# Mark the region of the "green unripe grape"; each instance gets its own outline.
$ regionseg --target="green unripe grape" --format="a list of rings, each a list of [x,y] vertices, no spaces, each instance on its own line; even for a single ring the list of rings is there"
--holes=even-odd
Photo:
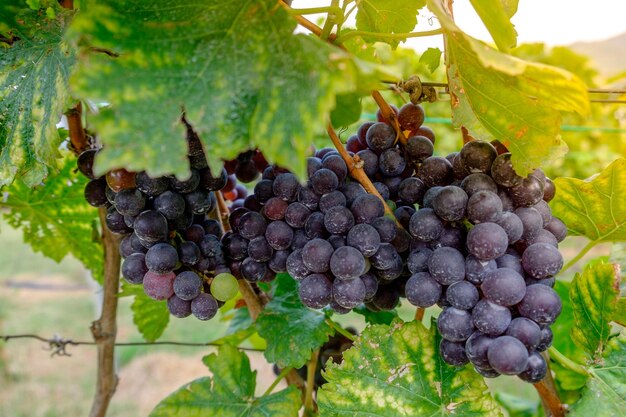
[[[225,302],[233,298],[237,295],[238,289],[238,285],[237,280],[232,274],[228,273],[220,273],[213,278],[210,288],[210,292],[217,300]]]

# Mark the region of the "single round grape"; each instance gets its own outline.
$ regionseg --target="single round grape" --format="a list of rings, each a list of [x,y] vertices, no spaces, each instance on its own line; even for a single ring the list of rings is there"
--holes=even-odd
[[[442,292],[442,286],[436,281],[432,277],[428,272],[419,272],[412,275],[406,283],[405,288],[405,293],[407,300],[411,304],[419,307],[426,308],[436,304],[440,297]]]
[[[522,342],[530,352],[535,349],[541,340],[541,329],[535,322],[527,318],[521,317],[517,317],[511,321],[505,334],[514,337]]]
[[[154,206],[155,210],[162,214],[167,219],[174,219],[183,215],[186,206],[184,197],[179,194],[171,191],[165,191],[155,198],[154,202]]]
[[[254,190],[254,194],[256,197],[258,202],[264,204],[271,198],[274,196],[273,191],[273,181],[271,180],[264,179],[256,183]]]
[[[423,136],[413,136],[409,138],[405,147],[405,151],[407,155],[407,158],[414,162],[421,163],[426,159],[432,156],[434,152],[434,146],[432,142],[427,138]]]
[[[514,375],[518,374],[526,369],[528,362],[528,352],[526,348],[520,341],[513,337],[509,336],[500,336],[492,341],[488,350],[488,358],[490,366],[495,370],[501,374],[508,375]]]
[[[481,289],[485,298],[496,304],[504,306],[511,306],[517,304],[524,297],[526,290],[526,285],[523,277],[512,269],[506,268],[500,268],[496,270],[489,272],[481,285]]]
[[[409,271],[413,274],[420,272],[428,272],[428,260],[433,252],[430,248],[423,248],[423,249],[415,250],[411,251],[406,261]]]
[[[375,176],[378,171],[379,167],[379,162],[378,155],[370,149],[366,149],[360,151],[356,153],[356,155],[362,163],[364,165],[362,167],[365,172],[367,176],[371,178]]]
[[[354,226],[349,231],[347,235],[346,243],[351,246],[357,249],[366,257],[372,256],[378,249],[381,243],[380,236],[376,229],[372,226],[368,224],[363,223]]]
[[[546,225],[545,229],[553,234],[556,238],[558,242],[563,241],[567,235],[567,228],[563,222],[557,217],[553,217],[547,225]]]
[[[288,257],[286,261],[286,269],[290,276],[296,280],[302,280],[311,273],[305,265],[302,258],[302,250],[299,249],[292,252]]]
[[[404,269],[404,266],[401,258],[399,256],[392,258],[390,267],[385,269],[380,270],[376,270],[375,272],[377,276],[380,280],[389,281],[393,281],[401,276]]]
[[[382,201],[376,196],[369,194],[363,194],[355,199],[351,206],[351,210],[356,223],[371,223],[376,218],[384,215],[384,206]]]
[[[412,216],[416,211],[413,207],[407,206],[398,206],[394,211],[394,216],[403,228],[404,227],[409,228],[410,224],[410,220]]]
[[[293,229],[286,223],[282,221],[275,221],[270,223],[267,227],[265,231],[265,237],[268,243],[273,249],[278,250],[284,250],[289,248],[293,240]]]
[[[539,352],[533,352],[529,355],[526,369],[519,374],[518,377],[523,380],[530,383],[537,383],[541,381],[546,376],[547,372],[547,365],[544,359]]]
[[[141,284],[148,269],[145,263],[145,255],[142,253],[134,253],[127,256],[124,260],[122,264],[122,275],[129,283],[134,284]]]
[[[493,161],[497,158],[497,151],[489,142],[477,141],[470,141],[464,145],[459,154],[463,166],[468,173],[483,173],[488,174],[490,172]]]
[[[232,274],[228,273],[220,273],[214,277],[211,283],[210,291],[214,298],[219,301],[225,302],[232,299],[237,295],[238,291],[238,285],[237,280]]]
[[[158,212],[153,210],[143,212],[138,215],[134,223],[135,232],[140,239],[149,242],[156,242],[165,240],[168,233],[168,227],[166,218]]]
[[[311,212],[304,204],[298,202],[294,202],[289,205],[285,213],[285,220],[288,225],[294,228],[300,228],[304,227],[305,223]]]
[[[553,338],[553,333],[549,326],[543,326],[542,328],[541,326],[540,340],[537,346],[536,345],[536,350],[540,352],[544,351],[549,348],[552,344]]]
[[[483,299],[478,302],[472,311],[472,320],[475,327],[482,332],[491,336],[497,336],[503,334],[508,327],[511,321],[511,313],[509,308],[498,305]]]
[[[314,157],[309,157],[306,159],[307,165],[307,177],[311,177],[318,169],[322,168],[322,161],[320,158]]]
[[[311,186],[316,193],[320,195],[326,194],[331,192],[337,189],[339,184],[339,180],[336,174],[332,171],[326,168],[322,168],[315,172],[313,176],[310,178],[310,182]]]
[[[170,314],[178,318],[183,318],[188,317],[191,313],[191,302],[187,300],[183,300],[174,295],[167,299],[167,307]]]
[[[318,207],[318,203],[321,197],[309,186],[300,187],[297,200],[304,205],[310,210],[316,210]]]
[[[348,208],[341,206],[336,206],[326,211],[324,215],[324,225],[327,231],[332,234],[345,234],[354,226],[355,222],[353,214]]]
[[[401,152],[398,148],[393,147],[382,152],[379,157],[379,168],[382,174],[388,176],[398,176],[405,170],[406,166],[406,162]]]
[[[423,108],[419,105],[411,103],[404,104],[399,110],[397,117],[399,123],[402,130],[411,130],[409,131],[417,130],[423,124],[425,115]]]
[[[527,207],[533,206],[542,200],[544,191],[541,181],[534,176],[530,175],[522,180],[519,184],[509,188],[509,194],[515,205],[518,207],[522,206]]]
[[[462,281],[465,276],[465,257],[456,249],[448,247],[442,247],[434,250],[428,261],[428,269],[433,278],[442,285],[449,285],[455,282]]]
[[[418,178],[414,177],[410,177],[403,180],[400,184],[398,191],[398,197],[404,202],[408,204],[422,203],[424,195],[426,191],[426,185]]]
[[[362,147],[363,146],[367,146],[366,135],[368,130],[371,126],[375,124],[374,122],[364,122],[364,123],[360,125],[357,131],[357,136]]]
[[[544,186],[544,191],[543,200],[547,202],[550,202],[554,197],[556,193],[556,188],[553,181],[551,180],[552,179],[546,178]]]
[[[306,243],[302,250],[302,260],[307,269],[312,272],[321,273],[328,271],[330,267],[330,260],[334,250],[333,246],[328,241],[317,238]]]
[[[102,178],[89,181],[85,187],[84,194],[85,199],[91,206],[96,207],[103,207],[107,205],[108,201],[106,194],[107,187],[106,180]]]
[[[409,231],[411,235],[423,241],[427,242],[435,240],[440,236],[443,231],[444,227],[442,222],[433,209],[428,208],[424,208],[417,211],[412,215],[409,226]]]
[[[373,125],[367,130],[366,137],[366,142],[369,148],[375,152],[380,153],[392,147],[396,138],[396,132],[391,126],[385,123],[379,122]]]
[[[219,307],[217,302],[214,297],[209,294],[205,293],[200,293],[196,298],[191,301],[191,310],[194,316],[200,320],[206,321],[212,319],[216,314]]]
[[[511,153],[505,153],[499,155],[493,162],[491,169],[491,176],[496,183],[504,187],[512,187],[522,183],[522,178],[517,174],[513,168],[511,158]]]
[[[478,367],[475,366],[474,368],[477,373],[486,378],[495,378],[501,375],[499,373],[490,367],[486,368],[482,368]]]
[[[531,207],[520,207],[515,210],[514,213],[516,215],[520,218],[523,226],[523,230],[521,238],[523,240],[528,240],[532,238],[538,232],[543,228],[543,221],[538,211]]]
[[[204,214],[212,210],[214,206],[214,201],[210,193],[206,191],[202,190],[196,190],[184,195],[187,207],[193,214],[200,215]]]
[[[346,150],[350,152],[356,153],[364,148],[361,144],[357,135],[351,135],[346,142]]]
[[[391,199],[395,199],[399,190],[400,185],[404,177],[400,176],[396,177],[387,177],[383,176],[380,181],[388,188],[390,196]]]
[[[469,253],[481,260],[488,260],[495,259],[504,254],[508,246],[508,237],[504,229],[495,223],[486,222],[475,225],[469,232],[467,236],[466,243]]]
[[[329,304],[332,298],[332,283],[324,274],[311,274],[300,281],[298,292],[300,298],[303,304],[310,308],[319,309],[324,307]]]
[[[258,262],[264,262],[269,261],[272,257],[274,251],[267,241],[264,236],[259,236],[249,241],[248,249],[248,256],[254,260]]]
[[[138,237],[135,233],[133,233],[129,235],[130,239],[130,242],[133,252],[138,253],[143,253],[145,254],[147,252],[148,248],[146,248]]]
[[[129,256],[135,252],[132,247],[131,235],[126,235],[121,241],[119,247],[119,251],[121,258],[125,258]]]
[[[521,262],[524,269],[530,276],[536,279],[543,279],[557,274],[561,269],[563,265],[563,257],[555,246],[547,243],[536,243],[529,246],[523,253]]]
[[[178,297],[184,300],[191,300],[195,298],[200,294],[202,287],[203,280],[194,272],[190,271],[184,271],[176,276],[173,284],[174,292]]]
[[[250,282],[254,282],[261,281],[267,273],[267,265],[264,263],[258,262],[249,257],[244,259],[241,265],[241,273],[244,278]]]
[[[373,219],[369,224],[375,228],[379,234],[381,243],[388,243],[392,241],[396,237],[397,231],[397,227],[394,221],[391,218],[384,216]]]
[[[552,218],[551,208],[549,207],[548,203],[543,200],[531,207],[533,208],[541,215],[543,222],[542,227],[546,227],[551,220]]]
[[[148,250],[145,256],[146,267],[151,271],[161,274],[173,271],[176,267],[179,260],[177,250],[171,245],[167,243],[158,243]]]
[[[173,283],[177,275],[172,272],[162,275],[149,271],[144,275],[143,282],[144,292],[151,298],[155,300],[165,300],[171,297],[174,293]]]
[[[297,197],[300,186],[299,182],[297,178],[294,174],[288,173],[284,173],[277,175],[273,182],[273,191],[275,196],[283,200],[290,202],[295,201]]]
[[[180,181],[178,178],[174,177],[171,178],[170,181],[171,188],[176,191],[182,193],[188,193],[196,189],[199,184],[200,180],[199,174],[197,170],[192,169],[190,173],[190,177],[186,179]]]
[[[481,173],[472,173],[474,174],[467,175],[462,181],[460,186],[466,193],[470,197],[477,192],[482,191],[487,191],[497,193],[498,189],[497,185],[492,178],[485,174]]]
[[[450,247],[461,251],[465,251],[464,243],[465,245],[465,240],[463,232],[461,229],[453,227],[444,227],[442,232],[436,241],[431,242],[431,249],[436,249],[440,247]]]
[[[310,239],[306,234],[305,229],[295,229],[294,234],[290,248],[292,251],[298,249],[302,249],[304,246]]]
[[[401,259],[394,246],[390,244],[386,243],[381,243],[377,252],[369,258],[371,263],[376,269],[383,270],[389,269],[393,267],[397,264],[398,259]]]
[[[435,213],[442,219],[448,221],[459,221],[465,217],[466,207],[468,204],[468,196],[460,187],[454,186],[446,186],[441,189],[432,202]]]
[[[166,191],[169,187],[169,181],[167,177],[163,177],[151,178],[148,174],[144,172],[136,173],[136,185],[138,190],[149,196],[157,196]]]
[[[188,228],[183,232],[183,236],[185,240],[195,242],[193,243],[199,244],[202,240],[205,234],[206,234],[205,230],[203,226],[199,224],[194,224]]]
[[[502,227],[507,235],[509,244],[512,244],[518,241],[522,236],[524,229],[523,223],[519,217],[515,213],[509,212],[503,212],[498,219],[495,220],[495,223]]]
[[[399,293],[395,286],[391,285],[386,285],[384,286],[380,285],[378,291],[372,300],[371,304],[378,310],[375,311],[390,311],[396,308],[399,302]]]
[[[133,231],[126,225],[123,215],[122,215],[113,207],[108,207],[107,212],[105,219],[107,227],[112,233],[119,234],[127,234]]]
[[[494,339],[491,337],[479,331],[475,331],[467,340],[465,344],[465,348],[466,354],[470,362],[475,366],[483,368],[490,367],[487,355],[489,347]]]
[[[94,158],[98,151],[97,149],[88,149],[82,152],[81,152],[77,159],[77,166],[79,170],[83,175],[92,180],[97,179],[93,171]]]
[[[478,191],[470,197],[467,203],[467,219],[474,224],[488,222],[497,222],[502,214],[502,204],[500,199],[497,194],[489,191]]]
[[[329,193],[322,195],[319,199],[318,207],[321,212],[325,213],[329,210],[334,207],[340,206],[345,207],[346,205],[346,198],[341,191],[336,190]]]
[[[468,255],[465,261],[465,270],[466,274],[465,279],[475,285],[480,285],[484,280],[488,273],[497,269],[498,267],[496,261],[492,260],[486,261],[482,261],[472,255]]]
[[[332,296],[336,303],[345,308],[353,309],[364,301],[366,293],[366,288],[364,283],[361,279],[343,280],[338,279],[333,282],[332,289]]]
[[[524,241],[519,241],[520,247],[519,251],[523,253],[529,246],[538,243],[543,243],[548,244],[558,249],[558,241],[554,235],[550,232],[544,229],[542,229],[534,235],[531,239]]]
[[[355,248],[348,246],[343,246],[334,251],[330,259],[330,269],[336,278],[345,280],[356,279],[364,273],[365,267],[365,260],[362,254]]]
[[[230,234],[225,234],[222,240],[223,250],[220,244],[220,240],[214,235],[205,235],[200,243],[199,247],[203,255],[207,257],[214,257],[222,254],[224,249],[230,258],[237,260],[243,259],[247,254],[248,241],[246,239],[235,233],[228,233]]]
[[[254,212],[250,211],[242,215],[239,221],[238,229],[241,236],[247,239],[252,239],[256,237],[261,236],[266,232],[267,224],[266,220],[261,214]]]
[[[340,190],[344,195],[346,199],[346,206],[350,208],[353,203],[359,196],[367,194],[365,190],[357,181],[352,181],[347,183],[343,184]]]
[[[557,293],[551,288],[547,286],[539,284],[534,284],[528,286],[524,297],[517,306],[519,313],[523,316],[535,321],[538,325],[551,324],[556,320],[562,309],[562,303]]]
[[[111,190],[116,193],[124,189],[136,188],[136,173],[127,171],[124,169],[118,169],[110,171],[106,174],[106,181]]]
[[[360,276],[360,280],[363,281],[366,290],[364,300],[367,301],[371,300],[375,296],[378,289],[378,281],[373,273],[368,272]]]
[[[280,251],[274,251],[274,252],[271,258],[268,262],[268,267],[273,271],[277,273],[286,272],[287,270],[286,264],[288,256],[290,255],[290,250],[282,250]]]
[[[240,208],[237,208],[231,212],[229,218],[228,217],[229,224],[232,230],[233,231],[238,233],[239,231],[239,222],[242,216],[247,213],[251,211],[250,210],[243,207],[238,207]]]
[[[263,215],[271,220],[279,220],[283,219],[289,204],[288,202],[277,197],[271,197],[265,204],[263,208]]]
[[[250,159],[245,161],[238,161],[235,171],[235,175],[240,182],[244,183],[248,183],[254,181],[259,175],[255,162]]]
[[[460,342],[453,342],[445,339],[441,339],[439,347],[439,352],[443,360],[448,364],[454,366],[462,366],[468,363],[469,361],[466,354],[465,349],[464,343]]]
[[[457,342],[465,341],[473,333],[474,329],[471,315],[468,311],[457,309],[453,307],[447,307],[442,312],[437,319],[437,326],[442,337],[447,340]]]
[[[313,212],[306,221],[304,229],[307,237],[311,239],[316,238],[323,238],[327,236],[327,232],[324,226],[324,214],[320,212]]]
[[[446,299],[452,307],[462,310],[469,310],[473,308],[479,300],[479,295],[478,291],[474,285],[467,281],[460,281],[454,283],[447,288],[446,293]]]
[[[521,264],[521,260],[519,256],[507,253],[506,253],[495,260],[498,268],[508,268],[513,270],[523,277],[524,275],[524,271]]]
[[[346,163],[341,156],[337,155],[331,155],[324,158],[322,167],[330,170],[335,173],[340,183],[344,181],[346,177],[348,172]]]
[[[430,128],[422,125],[422,126],[417,129],[416,130],[411,132],[412,137],[413,136],[422,136],[426,137],[434,143],[436,138],[434,131]]]
[[[198,246],[194,242],[186,241],[179,244],[178,251],[178,256],[182,264],[188,266],[193,266],[197,264],[201,257],[201,252]]]
[[[445,186],[450,184],[454,179],[453,167],[445,157],[432,156],[423,161],[418,170],[417,175],[429,188],[436,186]]]

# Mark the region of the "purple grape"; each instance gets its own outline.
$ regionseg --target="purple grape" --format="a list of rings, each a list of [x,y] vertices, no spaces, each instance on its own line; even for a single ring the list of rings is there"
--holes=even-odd
[[[180,298],[184,300],[191,300],[195,298],[200,294],[202,287],[203,282],[201,278],[194,272],[190,271],[184,271],[176,276],[174,280],[173,285],[174,293]]]
[[[277,175],[273,182],[272,187],[274,195],[279,198],[285,201],[290,202],[295,201],[299,191],[300,185],[298,180],[296,176],[290,173],[284,173]]]
[[[453,307],[447,307],[442,311],[437,320],[437,326],[443,338],[450,341],[457,342],[461,342],[470,337],[474,330],[474,327],[472,323],[472,317],[470,313],[464,310],[460,310]]]
[[[523,277],[512,269],[506,268],[500,268],[496,270],[489,272],[486,276],[481,286],[484,297],[493,303],[504,306],[511,306],[516,304],[523,299],[526,292],[526,285]]]
[[[288,257],[286,261],[286,269],[290,276],[296,280],[301,280],[311,273],[305,265],[302,258],[302,250],[299,249],[292,252]]]
[[[526,348],[520,341],[513,337],[509,336],[500,336],[492,341],[488,350],[488,358],[490,366],[495,370],[501,374],[508,375],[514,375],[518,374],[526,369],[528,362],[528,352]]]
[[[301,254],[303,263],[310,272],[321,273],[328,271],[330,267],[330,260],[334,250],[333,246],[328,241],[317,238],[308,242],[303,248]]]
[[[443,360],[448,364],[454,366],[462,366],[468,363],[469,361],[466,355],[464,343],[460,342],[453,342],[445,339],[441,339],[439,347],[439,352]]]
[[[468,173],[490,173],[491,167],[493,162],[497,156],[497,151],[490,143],[482,141],[470,141],[464,145],[459,154],[461,164]]]
[[[371,221],[370,224],[372,226],[376,229],[379,234],[381,242],[384,243],[388,243],[392,241],[396,237],[397,231],[397,227],[394,221],[390,218],[385,216],[381,216]]]
[[[191,301],[191,311],[195,317],[199,319],[204,321],[209,320],[215,316],[219,307],[218,303],[210,294],[206,293],[200,293],[196,298]]]
[[[450,184],[454,179],[453,167],[448,160],[442,157],[432,156],[423,161],[418,171],[418,177],[430,188],[436,186],[445,186]]]
[[[442,247],[433,251],[433,252],[428,261],[428,269],[432,277],[438,282],[443,285],[449,285],[455,282],[462,281],[465,276],[465,257],[457,249],[446,247]]]
[[[402,180],[398,189],[398,197],[404,202],[409,204],[422,203],[424,195],[426,191],[426,185],[418,178],[414,177],[410,177]]]
[[[148,250],[145,256],[146,265],[150,271],[160,274],[168,273],[174,270],[179,260],[177,250],[171,245],[167,243],[158,243]]]
[[[366,294],[366,288],[364,283],[361,279],[343,280],[338,279],[333,282],[332,291],[333,298],[336,302],[336,303],[345,308],[351,309],[356,307],[364,301]]]
[[[505,334],[514,337],[522,342],[526,347],[530,351],[534,350],[538,345],[541,340],[541,328],[533,321],[523,317],[517,317],[511,321]]]
[[[371,223],[376,218],[384,215],[384,206],[382,201],[376,196],[369,194],[363,194],[355,199],[350,207],[356,223]]]
[[[259,236],[249,241],[248,252],[249,257],[258,262],[264,262],[268,261],[272,258],[274,250],[272,248],[267,242],[264,236]]]
[[[365,267],[365,260],[362,254],[355,248],[348,246],[344,246],[335,250],[332,255],[330,261],[330,268],[334,276],[339,279],[345,280],[356,279],[364,273]]]
[[[452,284],[446,289],[446,298],[449,304],[453,307],[462,310],[469,310],[473,308],[479,300],[479,295],[478,291],[474,285],[467,281],[460,281]]]
[[[372,226],[368,224],[363,223],[354,226],[348,232],[346,240],[347,245],[351,246],[357,249],[366,257],[370,257],[379,249],[381,241],[380,236],[376,229]]]
[[[524,269],[530,276],[536,279],[543,279],[557,274],[561,269],[563,265],[563,260],[562,256],[556,247],[547,243],[534,243],[527,248],[523,253],[521,262]]]
[[[348,208],[341,206],[335,206],[328,210],[324,215],[324,225],[327,231],[332,234],[345,234],[354,226],[355,222],[354,216]]]
[[[265,237],[268,243],[273,249],[278,250],[284,250],[288,249],[291,245],[293,240],[293,230],[286,222],[280,221],[275,221],[270,223],[267,227],[265,231]]]
[[[495,221],[495,223],[502,227],[507,235],[509,244],[512,244],[518,241],[522,236],[524,229],[523,223],[519,217],[515,213],[507,212],[503,212],[500,217],[500,218]]]
[[[411,251],[407,259],[407,266],[410,272],[414,274],[421,272],[428,272],[428,260],[433,252],[430,248],[423,248],[423,249]]]
[[[521,316],[526,317],[534,321],[539,325],[552,324],[561,312],[562,304],[558,294],[551,288],[545,285],[538,284],[534,284],[528,286],[524,297],[517,306],[519,312]]]
[[[526,369],[520,373],[519,373],[518,377],[523,380],[530,383],[538,383],[546,376],[547,372],[547,365],[544,359],[539,352],[533,352],[529,355]]]
[[[322,168],[315,172],[310,179],[310,183],[312,188],[317,194],[321,195],[332,192],[338,188],[339,184],[339,180],[336,174],[332,171],[326,168]]]
[[[298,293],[303,304],[310,308],[319,309],[328,305],[332,298],[332,283],[324,274],[311,274],[300,281]]]
[[[478,367],[485,368],[490,367],[487,355],[489,347],[494,339],[479,331],[475,331],[467,340],[465,344],[465,349],[467,357],[472,364]]]
[[[144,275],[148,272],[148,268],[145,264],[145,255],[141,253],[135,253],[130,255],[123,261],[121,269],[122,271],[122,275],[129,283],[134,284],[141,284],[144,278]]]
[[[466,280],[470,282],[475,285],[480,285],[484,280],[488,273],[497,269],[498,267],[496,261],[492,260],[486,261],[482,261],[478,259],[472,255],[468,255],[465,261]]]
[[[433,200],[432,204],[435,212],[441,219],[448,221],[459,221],[465,217],[466,207],[468,204],[468,196],[460,187],[454,186],[444,186],[438,193]]]
[[[415,212],[411,218],[409,226],[409,231],[411,235],[423,241],[427,242],[435,240],[440,236],[444,228],[443,223],[435,213],[433,209],[424,208]]]
[[[477,192],[482,191],[487,191],[497,193],[498,189],[497,185],[492,178],[485,174],[481,173],[476,173],[465,176],[461,183],[461,187],[466,193],[470,197]]]
[[[481,260],[488,260],[495,259],[504,254],[508,246],[508,236],[502,227],[494,223],[487,222],[475,225],[469,232],[467,236],[466,242],[469,253]]]
[[[366,141],[369,148],[376,153],[380,153],[383,151],[392,147],[396,138],[396,133],[392,127],[386,123],[378,122],[373,125],[367,130],[366,137]]]
[[[419,307],[426,308],[436,304],[440,297],[442,292],[442,286],[436,281],[432,277],[428,272],[418,272],[410,277],[405,286],[405,293],[407,300],[411,304]]]
[[[336,190],[329,193],[322,195],[319,199],[318,207],[320,212],[325,213],[329,210],[334,207],[340,206],[345,207],[346,205],[346,198],[342,192]]]
[[[167,301],[167,307],[170,314],[178,318],[182,318],[187,317],[191,314],[191,302],[187,300],[183,300],[175,295],[172,295]]]
[[[241,274],[246,280],[251,282],[255,282],[263,280],[265,276],[268,272],[267,265],[261,262],[258,262],[249,257],[244,259],[241,265]]]
[[[467,219],[474,224],[488,222],[497,222],[502,214],[502,203],[497,194],[489,191],[478,191],[471,196],[467,202]]]
[[[486,334],[492,336],[497,336],[503,334],[508,327],[511,321],[511,314],[510,309],[490,302],[490,301],[483,299],[478,302],[472,311],[472,320],[477,329]]]

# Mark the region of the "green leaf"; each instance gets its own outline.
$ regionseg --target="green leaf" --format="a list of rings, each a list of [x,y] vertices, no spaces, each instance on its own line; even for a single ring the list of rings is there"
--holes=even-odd
[[[357,3],[356,28],[361,31],[384,33],[405,33],[410,32],[416,27],[418,10],[426,5],[426,0],[363,0]],[[388,42],[393,45],[397,45],[398,41]],[[371,41],[379,41],[375,37],[371,37]]]
[[[447,56],[449,87],[453,96],[453,122],[456,128],[465,127],[476,138],[487,140],[498,139],[511,151],[513,164],[518,174],[525,176],[534,169],[550,163],[565,154],[567,148],[559,134],[561,118],[560,111],[573,111],[583,114],[589,113],[589,106],[586,85],[574,75],[558,68],[522,60],[500,52],[462,32],[449,17],[438,0],[428,0],[428,7],[436,15],[447,34]]]
[[[0,207],[5,208],[4,217],[11,226],[22,230],[24,242],[30,245],[35,252],[39,252],[59,263],[69,253],[90,269],[95,280],[101,283],[103,262],[102,249],[99,240],[94,240],[94,231],[97,231],[98,217],[97,210],[87,204],[84,198],[84,188],[87,181],[83,176],[75,172],[76,160],[68,156],[64,161],[59,173],[48,178],[43,184],[32,189],[20,179],[5,189],[5,199],[0,202]]]
[[[397,310],[385,311],[372,311],[368,309],[363,305],[361,305],[352,310],[357,314],[362,315],[368,324],[384,324],[388,325],[398,318]]]
[[[164,9],[160,3],[114,1],[92,5],[73,22],[73,37],[117,55],[98,53],[85,54],[73,79],[73,86],[80,96],[110,103],[109,107],[91,120],[105,146],[96,163],[97,173],[121,166],[137,171],[145,169],[151,175],[174,173],[181,178],[189,174],[183,125],[179,121],[184,106],[187,118],[201,138],[211,166],[221,169],[222,159],[232,159],[243,150],[260,147],[270,162],[288,167],[304,178],[305,158],[316,133],[323,130],[336,103],[336,96],[379,84],[376,69],[349,56],[346,52],[315,37],[293,33],[297,21],[273,0],[205,1],[201,3],[175,0]]]
[[[357,93],[346,94],[338,95],[336,106],[333,110],[330,115],[332,125],[337,128],[346,127],[359,120],[362,110],[361,95]]]
[[[571,284],[557,279],[554,289],[558,294],[562,302],[562,309],[557,321],[551,327],[553,334],[553,346],[561,353],[573,361],[579,364],[584,364],[587,358],[583,349],[571,341],[571,332],[575,325],[574,312],[570,296]],[[571,391],[578,390],[585,386],[588,377],[580,374],[560,365],[559,362],[551,362],[551,369],[556,372],[556,381],[561,389]]]
[[[473,7],[485,25],[499,49],[504,52],[510,51],[510,49],[515,47],[517,42],[517,33],[513,25],[507,12],[506,5],[500,0],[470,0]]]
[[[584,349],[589,356],[595,359],[601,356],[608,340],[611,329],[609,324],[615,312],[619,295],[619,283],[621,278],[618,264],[598,264],[591,266],[587,266],[581,274],[576,274],[570,288],[570,297],[572,304],[575,322],[571,335],[574,342]]]
[[[6,28],[18,39],[0,53],[0,186],[11,184],[15,178],[20,178],[29,187],[39,184],[48,174],[51,169],[56,169],[60,140],[56,127],[65,108],[69,95],[68,89],[69,73],[75,62],[75,50],[63,40],[64,33],[73,13],[60,7],[57,2],[53,2],[54,19],[47,18],[46,14],[26,8],[20,9],[13,5],[4,4],[0,6],[0,29]]]
[[[434,323],[428,330],[420,322],[396,323],[390,326],[374,325],[367,327],[350,350],[345,351],[343,363],[338,365],[328,362],[325,373],[326,383],[318,393],[318,403],[321,416],[411,416],[502,416],[499,406],[489,394],[482,378],[469,367],[458,368],[446,365],[440,357],[438,350],[439,339]]]
[[[431,73],[435,71],[439,66],[441,62],[441,58],[442,54],[441,50],[438,48],[428,48],[420,57],[419,62],[422,63],[428,67]]]
[[[540,408],[540,402],[517,396],[504,392],[495,392],[495,398],[507,412],[509,417],[536,417],[540,416],[539,412]]]
[[[622,417],[626,408],[626,335],[622,334],[618,337],[613,338],[608,345],[601,365],[589,369],[591,377],[581,398],[571,407],[571,411],[567,416],[572,417],[587,417],[591,416],[614,417]]]
[[[506,14],[509,18],[511,18],[517,13],[519,0],[500,0],[500,2]]]
[[[166,302],[154,300],[146,295],[141,285],[133,285],[122,281],[122,290],[119,297],[131,296],[135,296],[130,309],[133,311],[133,321],[138,330],[146,341],[153,342],[160,338],[169,323],[170,316]]]
[[[300,392],[296,387],[292,386],[267,396],[255,397],[256,379],[256,371],[251,370],[248,357],[234,347],[226,345],[218,347],[218,352],[204,357],[203,361],[212,373],[212,378],[206,377],[198,379],[182,387],[159,403],[149,416],[154,417],[195,417],[208,416],[231,417],[297,417],[301,405]]]
[[[267,360],[272,363],[276,363],[281,368],[289,367],[298,368],[304,365],[310,357],[312,352],[320,347],[327,341],[334,331],[326,322],[326,315],[321,311],[309,309],[301,303],[298,294],[296,281],[287,274],[279,274],[276,279],[278,284],[272,299],[258,317],[256,321],[256,327],[259,335],[267,341],[267,347],[264,353]]]
[[[555,183],[557,191],[555,198],[550,203],[554,215],[559,217],[567,225],[570,235],[585,236],[596,243],[614,241],[626,241],[626,158],[620,158],[613,162],[598,175],[586,180],[581,180],[573,178],[556,178]]]

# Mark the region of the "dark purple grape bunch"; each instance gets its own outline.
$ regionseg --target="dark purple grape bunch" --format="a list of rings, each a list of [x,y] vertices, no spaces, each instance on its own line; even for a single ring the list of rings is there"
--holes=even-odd
[[[111,171],[103,178],[95,178],[93,171],[93,163],[97,150],[87,150],[78,157],[78,169],[91,180],[85,188],[85,199],[93,206],[107,208],[106,226],[112,232],[123,236],[119,249],[123,258],[122,275],[130,284],[143,285],[145,293],[153,299],[166,301],[171,314],[180,318],[192,315],[203,321],[211,319],[228,296],[235,296],[237,284],[234,278],[229,279],[230,271],[227,266],[221,244],[222,231],[219,222],[208,218],[207,214],[217,206],[215,192],[226,186],[227,176],[225,169],[214,177],[207,165],[206,159],[197,135],[187,126],[191,176],[183,180],[172,177],[152,177],[144,172],[134,173],[123,170]],[[219,290],[213,290],[216,283]]]
[[[224,236],[223,243],[231,269],[250,282],[271,281],[276,273],[287,272],[299,283],[299,297],[306,306],[317,309],[328,307],[343,314],[362,304],[372,310],[391,310],[397,306],[409,276],[405,261],[411,249],[411,237],[406,230],[418,197],[412,184],[420,180],[412,177],[414,163],[432,154],[433,133],[422,125],[424,117],[422,108],[411,104],[403,107],[397,114],[403,129],[416,133],[411,138],[419,142],[428,141],[430,152],[419,146],[413,148],[420,149],[407,164],[404,150],[397,145],[395,130],[385,121],[363,124],[356,135],[348,139],[347,149],[359,156],[365,170],[384,199],[397,208],[396,214],[405,227],[400,227],[392,218],[385,216],[385,206],[377,196],[367,193],[363,187],[349,176],[347,165],[337,150],[330,148],[321,149],[307,159],[307,184],[300,184],[296,176],[282,168],[270,166],[265,169],[251,196],[258,206],[246,205],[233,211],[230,218],[232,232]]]
[[[411,216],[408,229],[416,244],[409,256],[407,265],[412,274],[405,287],[406,298],[411,304],[424,308],[437,304],[444,309],[436,322],[441,336],[440,353],[447,363],[458,366],[471,362],[480,374],[487,377],[495,377],[501,374],[518,375],[522,380],[534,383],[545,377],[547,366],[540,353],[551,345],[552,337],[550,326],[557,318],[561,310],[561,300],[554,290],[555,276],[564,265],[557,244],[566,237],[567,230],[562,221],[552,215],[548,203],[555,195],[554,183],[538,170],[523,178],[516,174],[511,163],[511,154],[504,149],[500,155],[492,144],[480,141],[470,141],[457,153],[453,153],[433,164],[423,161],[417,171],[417,177],[427,188],[419,202],[420,208]]]

